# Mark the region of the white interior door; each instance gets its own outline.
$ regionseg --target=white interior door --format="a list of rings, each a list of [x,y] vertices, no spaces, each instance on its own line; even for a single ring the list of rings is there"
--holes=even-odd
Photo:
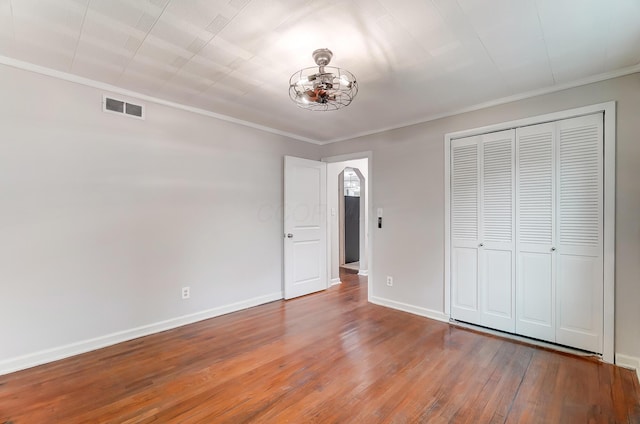
[[[326,163],[293,157],[285,156],[284,185],[284,298],[289,299],[319,291],[327,288],[327,231],[326,208]]]
[[[557,122],[558,138],[557,156],[558,160],[557,209],[558,237],[556,254],[557,262],[556,342],[594,352],[603,353],[603,147],[603,114],[596,114]]]
[[[480,286],[480,300],[482,325],[504,331],[515,332],[515,261],[514,252],[515,238],[514,223],[515,147],[515,130],[508,130],[481,135],[481,206],[481,231],[479,255]]]
[[[516,333],[544,340],[555,342],[555,277],[555,257],[553,253],[554,243],[555,211],[555,122],[519,128],[516,131],[516,245],[516,314]]]
[[[478,278],[479,274],[478,264],[479,237],[480,231],[479,224],[479,156],[478,145],[479,137],[469,137],[452,141],[451,148],[451,317],[457,320],[478,324],[482,324],[480,314]]]

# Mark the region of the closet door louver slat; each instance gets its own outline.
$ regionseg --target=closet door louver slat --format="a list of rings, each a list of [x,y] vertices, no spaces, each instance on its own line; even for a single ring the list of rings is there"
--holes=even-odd
[[[483,241],[511,242],[513,234],[512,227],[512,209],[513,203],[512,170],[513,166],[512,155],[512,145],[514,141],[510,138],[483,144]]]
[[[455,239],[466,240],[477,240],[478,236],[478,145],[463,145],[465,146],[454,147],[452,157],[452,171],[453,175],[452,182],[452,212],[452,234]]]
[[[520,219],[519,230],[519,240],[524,243],[551,244],[552,240],[553,190],[552,156],[553,148],[553,134],[550,129],[541,134],[523,135],[519,138],[519,215]]]

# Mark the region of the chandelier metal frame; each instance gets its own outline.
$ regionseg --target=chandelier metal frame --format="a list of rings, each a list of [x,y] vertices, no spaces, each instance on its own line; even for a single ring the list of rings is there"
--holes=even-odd
[[[314,50],[312,56],[318,67],[303,68],[292,75],[289,82],[289,96],[299,108],[315,111],[327,111],[340,109],[349,105],[358,93],[358,84],[354,75],[345,69],[329,66],[333,54],[328,48]]]

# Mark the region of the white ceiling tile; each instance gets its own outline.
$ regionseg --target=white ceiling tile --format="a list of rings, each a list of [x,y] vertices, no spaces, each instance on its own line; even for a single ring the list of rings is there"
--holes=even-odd
[[[525,35],[538,38],[542,37],[542,31],[540,27],[535,0],[520,0],[516,1],[508,0],[493,0],[489,3],[485,0],[456,0],[469,20],[470,23],[479,35],[483,35],[487,33],[501,32],[504,36],[518,33],[521,37]]]
[[[511,66],[503,70],[502,75],[505,81],[512,90],[512,94],[516,94],[541,88],[548,87],[554,84],[553,76],[548,61],[544,60],[539,62],[532,61],[526,62]]]
[[[636,65],[640,62],[640,53],[636,49],[640,44],[640,36],[636,40],[623,43],[619,43],[613,46],[611,46],[607,49],[606,68],[607,71],[630,67]]]
[[[609,16],[608,2],[592,0],[564,0],[560,2],[556,0],[538,0],[537,3],[540,20],[550,58],[558,58],[578,52],[588,52],[597,60],[603,60],[606,49],[606,41],[609,28],[606,24]]]
[[[237,14],[237,10],[229,5],[227,0],[183,0],[181,1],[173,1],[166,7],[166,13],[184,21],[188,22],[198,28],[205,29],[219,14],[230,19]]]
[[[17,50],[17,45],[13,37],[0,34],[0,55],[9,57],[13,57],[19,59],[20,54]]]
[[[395,71],[423,61],[430,56],[427,52],[413,37],[409,32],[405,30],[395,18],[389,14],[384,14],[374,21],[380,30],[375,32],[380,34],[376,41],[380,56],[384,56],[383,60],[387,62],[387,66]]]
[[[444,22],[438,10],[431,1],[395,0],[379,0],[383,7],[392,15],[397,19],[404,24],[405,28],[415,36],[423,35],[425,31],[437,31],[444,27]]]
[[[551,65],[556,83],[565,83],[574,80],[578,80],[591,75],[597,75],[606,71],[606,64],[602,55],[599,60],[594,60],[593,56],[588,52],[584,53],[577,53],[567,54],[561,58],[555,59],[551,58]]]
[[[166,80],[155,76],[135,68],[128,68],[120,77],[117,83],[119,86],[146,94],[151,95],[155,95],[158,89],[164,84]]]
[[[129,73],[129,72],[146,75],[164,81],[170,79],[177,71],[172,65],[156,62],[148,58],[140,56],[136,56],[128,65],[124,73]]]
[[[269,0],[253,0],[247,4],[219,34],[222,38],[231,41],[239,48],[253,55],[259,54],[274,41],[270,36],[281,38],[289,38],[290,42],[303,42],[311,37],[324,42],[313,44],[317,47],[307,47],[307,51],[329,44],[337,45],[333,41],[341,40],[345,43],[353,42],[353,37],[360,34],[361,27],[350,12],[353,8],[352,2],[338,2],[333,9],[336,13],[326,13],[329,3],[305,0],[294,1],[290,0],[273,1]],[[315,31],[311,28],[331,28],[331,31]]]
[[[238,48],[225,40],[221,38],[217,37],[201,49],[199,55],[204,57],[221,66],[227,67],[231,67],[235,64],[241,61],[250,59],[253,55]]]
[[[35,8],[31,1],[15,2],[13,9],[13,30],[16,41],[39,46],[43,49],[51,49],[66,54],[73,55],[80,33],[81,26],[85,11],[80,6],[67,9],[61,7],[67,3],[61,2],[57,7],[48,2],[38,4],[42,7]]]
[[[169,43],[179,47],[185,49],[194,42],[195,39],[198,38],[199,32],[195,28],[180,22],[173,19],[170,19],[165,15],[158,21],[151,32],[152,35]]]
[[[246,91],[247,87],[243,87],[239,88],[232,84],[227,83],[227,77],[225,80],[217,83],[210,87],[204,92],[202,94],[203,97],[209,97],[217,101],[236,101],[241,98],[242,98]]]
[[[525,65],[531,63],[539,63],[543,62],[547,64],[547,68],[550,73],[549,61],[546,44],[543,39],[531,39],[527,38],[523,39],[513,38],[498,37],[489,39],[489,37],[483,41],[489,55],[500,71],[507,71],[514,68],[521,68]]]
[[[204,38],[196,37],[186,48],[188,51],[194,54],[198,54],[207,44],[207,40],[206,42]]]
[[[86,10],[86,3],[82,3],[66,0],[22,0],[10,2],[14,17],[38,22],[42,25],[47,25],[62,31],[71,32],[79,32]]]
[[[133,53],[124,47],[111,44],[102,38],[96,38],[84,34],[78,45],[75,55],[76,59],[81,58],[85,60],[103,63],[110,63],[122,68],[127,65],[133,57]]]
[[[617,0],[608,3],[609,9],[609,19],[607,25],[608,29],[607,34],[607,70],[613,70],[619,68],[623,68],[637,64],[640,60],[640,18],[640,1],[634,0]]]
[[[226,27],[231,21],[229,18],[221,14],[219,14],[207,25],[206,29],[210,34],[216,35]]]
[[[16,41],[12,50],[13,56],[17,59],[32,63],[36,63],[41,66],[48,67],[52,69],[69,72],[73,58],[73,51],[52,46],[43,47],[41,43],[35,44],[28,40]]]
[[[10,39],[14,39],[13,19],[11,5],[10,0],[0,0],[0,37]]]
[[[82,37],[90,37],[103,40],[103,42],[111,44],[120,47],[124,47],[131,37],[139,40],[138,44],[134,50],[135,51],[146,34],[134,28],[107,16],[90,9],[87,13],[82,31]]]
[[[90,4],[91,11],[105,16],[105,17],[120,23],[123,25],[135,28],[141,17],[145,12],[144,4],[147,2],[139,1],[113,0],[93,0]]]
[[[191,99],[198,96],[201,92],[182,85],[166,84],[154,91],[154,95],[173,102],[184,104],[188,104],[193,103]]]
[[[160,64],[170,65],[174,63],[177,58],[181,57],[185,59],[188,59],[193,55],[185,49],[181,49],[161,39],[149,34],[137,51],[136,57],[144,57]]]
[[[603,30],[602,25],[606,21],[609,14],[609,2],[604,2],[597,0],[536,0],[539,17],[541,22],[546,36],[559,35],[570,35],[577,38],[586,37],[591,37]]]
[[[210,79],[214,81],[218,80],[223,76],[231,72],[230,68],[223,67],[212,62],[200,56],[195,56],[182,67],[182,71],[186,72],[192,75]]]
[[[179,72],[170,79],[167,84],[171,84],[175,86],[187,88],[197,93],[200,93],[204,91],[214,84],[215,81],[206,78],[194,76],[192,74],[185,72]]]
[[[18,42],[23,41],[32,44],[41,46],[43,49],[50,48],[72,53],[77,43],[77,34],[71,34],[56,31],[49,26],[30,25],[26,25],[22,19],[16,19],[16,23],[18,27],[15,32],[15,37]]]
[[[71,71],[75,74],[95,80],[112,84],[115,84],[118,80],[124,68],[109,61],[101,61],[93,59],[76,56]]]

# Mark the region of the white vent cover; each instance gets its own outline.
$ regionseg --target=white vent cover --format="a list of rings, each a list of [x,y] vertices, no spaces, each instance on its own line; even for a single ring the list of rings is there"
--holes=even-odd
[[[131,103],[105,95],[103,98],[103,112],[115,113],[140,119],[145,119],[144,111],[144,107],[141,105]]]

